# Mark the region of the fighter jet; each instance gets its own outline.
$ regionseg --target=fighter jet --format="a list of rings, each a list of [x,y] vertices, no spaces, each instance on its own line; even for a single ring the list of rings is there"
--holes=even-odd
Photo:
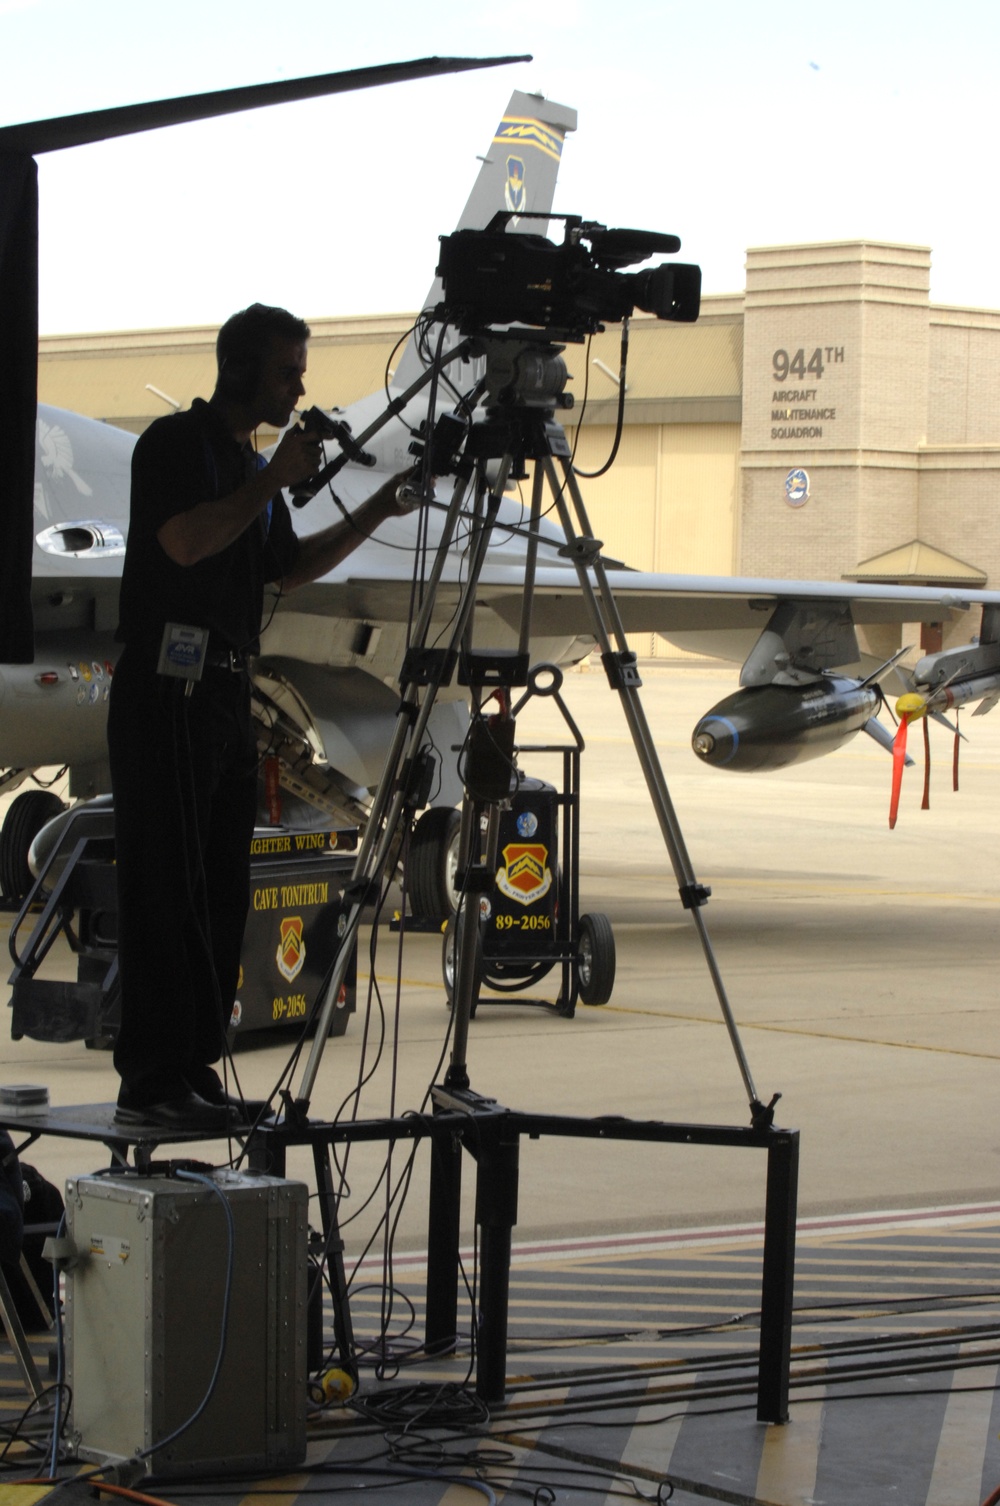
[[[625,630],[659,633],[680,646],[742,663],[739,691],[701,718],[693,733],[693,749],[708,765],[737,770],[772,768],[834,750],[862,728],[890,747],[893,735],[877,720],[884,669],[861,654],[855,629],[862,624],[945,620],[978,602],[984,609],[979,643],[923,658],[904,686],[932,714],[961,698],[977,698],[987,710],[1000,693],[1000,592],[951,593],[921,588],[646,574],[606,561]],[[443,476],[428,507],[387,524],[329,576],[269,605],[254,677],[260,750],[278,764],[286,815],[300,822],[363,823],[398,713],[398,678],[413,608],[415,551],[433,548],[451,480]],[[71,796],[86,797],[109,789],[105,742],[106,709],[116,656],[117,591],[127,530],[131,435],[43,405],[37,415],[32,603],[35,622],[35,662],[0,666],[0,791],[11,792],[42,768],[69,765]],[[473,638],[478,647],[509,648],[517,642],[528,554],[538,547],[533,580],[531,659],[568,665],[588,654],[593,640],[565,533],[543,521],[532,534],[519,499],[504,499],[476,594]],[[484,229],[500,209],[507,234],[536,233],[553,204],[558,162],[576,111],[515,92],[489,147],[458,229]],[[411,442],[427,409],[426,387],[402,404],[429,364],[430,337],[426,326],[401,358],[390,387],[330,417],[341,433],[326,452],[338,464],[344,436],[363,440],[364,454],[339,468],[335,488],[319,490],[299,517],[306,533],[327,526],[409,462]],[[456,804],[462,793],[452,750],[462,743],[467,725],[467,691],[454,683],[439,690],[428,730],[439,761],[424,830],[431,866],[445,876],[450,854],[431,847],[455,827],[433,815]],[[31,789],[15,799],[0,837],[0,880],[9,894],[38,823],[52,813],[52,797]],[[443,628],[456,607],[467,568],[468,538],[456,539],[437,589],[435,609]],[[447,374],[453,395],[476,388],[475,362],[460,361]],[[428,294],[427,308],[439,308],[441,282]]]

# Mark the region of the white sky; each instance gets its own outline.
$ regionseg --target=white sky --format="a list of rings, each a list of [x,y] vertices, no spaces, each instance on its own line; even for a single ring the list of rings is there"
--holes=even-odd
[[[995,68],[1000,51],[1000,6],[993,1],[837,0],[770,11],[744,0],[515,0],[489,7],[466,0],[301,0],[284,6],[253,0],[0,0],[1,124],[429,55],[534,54],[532,63],[285,106],[40,157],[40,320],[43,333],[215,323],[252,300],[281,303],[308,317],[416,309],[431,282],[439,234],[451,231],[513,87],[541,92],[579,110],[579,128],[565,148],[556,208],[600,221],[678,233],[685,258],[702,264],[705,292],[740,291],[747,246],[863,237],[929,245],[933,250],[931,296],[937,302],[1000,307],[997,235]]]

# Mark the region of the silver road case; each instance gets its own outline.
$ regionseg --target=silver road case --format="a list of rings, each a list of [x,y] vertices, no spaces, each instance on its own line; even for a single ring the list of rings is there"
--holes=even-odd
[[[124,1459],[147,1450],[148,1469],[156,1475],[232,1473],[297,1465],[305,1456],[307,1187],[302,1183],[224,1171],[210,1174],[215,1189],[173,1176],[87,1176],[67,1182],[67,1229],[76,1257],[66,1277],[67,1380],[72,1390],[71,1424],[82,1459]],[[232,1212],[235,1229],[234,1260],[224,1358],[218,1380],[202,1415],[173,1441],[167,1441],[199,1407],[209,1389],[218,1356],[227,1283],[229,1233],[220,1192]]]

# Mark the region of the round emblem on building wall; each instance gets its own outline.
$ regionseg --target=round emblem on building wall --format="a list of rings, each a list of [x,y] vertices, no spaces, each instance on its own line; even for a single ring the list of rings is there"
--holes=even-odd
[[[798,507],[804,504],[809,498],[809,479],[808,474],[804,469],[796,468],[789,472],[785,480],[785,493],[788,504],[794,507]]]

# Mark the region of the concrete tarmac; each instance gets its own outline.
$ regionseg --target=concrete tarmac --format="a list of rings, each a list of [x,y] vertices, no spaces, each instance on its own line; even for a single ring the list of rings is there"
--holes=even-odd
[[[862,734],[837,754],[774,775],[736,775],[703,767],[689,747],[697,717],[736,687],[736,669],[645,663],[639,699],[650,724],[695,875],[713,891],[703,915],[760,1099],[781,1092],[776,1121],[803,1132],[799,1212],[811,1215],[996,1203],[1000,1192],[1000,1046],[996,1026],[996,941],[1000,855],[1000,715],[964,719],[960,793],[951,792],[951,737],[933,725],[931,809],[923,813],[920,731],[910,734],[917,765],[907,771],[898,828],[887,829],[891,758]],[[599,667],[567,675],[563,695],[583,733],[581,909],[607,913],[616,937],[619,970],[611,1003],[566,1019],[508,997],[481,1006],[470,1030],[468,1065],[473,1088],[517,1109],[743,1125],[749,1122],[748,1098],[691,917],[685,912],[617,697]],[[751,1152],[545,1140],[522,1145],[518,1241],[757,1222],[763,1213],[764,1158]],[[438,936],[381,936],[371,969],[366,931],[359,961],[359,1013],[325,1049],[312,1104],[314,1116],[369,1116],[420,1109],[449,1059]],[[0,1049],[0,1083],[46,1082],[54,1105],[113,1101],[118,1085],[109,1056],[83,1047],[11,1041],[5,1024]],[[342,1207],[350,1253],[358,1255],[390,1199],[392,1218],[403,1201],[405,1147],[397,1147],[385,1179],[382,1148],[354,1146],[345,1173],[351,1190]],[[108,1163],[103,1147],[44,1138],[27,1157],[55,1182]],[[289,1041],[238,1052],[235,1067],[247,1095],[268,1094],[288,1057]],[[421,1151],[396,1234],[399,1249],[426,1246],[425,1156]],[[566,740],[553,701],[534,701],[518,722],[519,743]],[[380,995],[365,1031],[366,979],[372,975]],[[296,1151],[288,1170],[312,1181],[309,1159]],[[524,757],[526,772],[555,777],[545,759]],[[226,1160],[225,1143],[203,1149],[204,1159]],[[535,991],[554,998],[555,973]],[[74,976],[66,953],[50,965]]]

